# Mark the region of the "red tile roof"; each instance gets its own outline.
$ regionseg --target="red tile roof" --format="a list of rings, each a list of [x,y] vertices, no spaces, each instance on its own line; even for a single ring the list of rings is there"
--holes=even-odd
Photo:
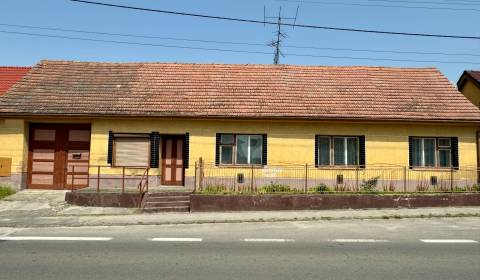
[[[480,83],[480,71],[467,71],[468,74],[472,77],[478,82]]]
[[[24,76],[25,76],[27,72],[32,68],[30,67],[16,67],[4,66],[0,66],[0,96],[1,96],[6,93],[8,89]]]
[[[319,66],[265,65],[183,64],[165,63],[107,63],[60,61],[42,61],[0,101],[0,115],[41,115],[174,117],[225,118],[257,118],[326,119],[461,121],[480,121],[480,110],[472,104],[435,68],[339,67]]]

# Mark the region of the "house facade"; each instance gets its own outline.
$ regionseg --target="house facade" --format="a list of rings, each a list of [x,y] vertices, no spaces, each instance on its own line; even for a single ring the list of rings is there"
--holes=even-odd
[[[457,84],[458,89],[475,105],[480,108],[480,71],[464,71]]]
[[[346,177],[351,172],[384,166],[404,168],[419,173],[429,170],[430,174],[458,173],[456,184],[476,184],[478,180],[480,111],[458,92],[438,70],[431,68],[334,67],[298,66],[137,63],[101,63],[58,61],[42,61],[0,99],[0,158],[11,158],[10,172],[0,177],[0,181],[21,188],[67,189],[106,186],[135,186],[136,181],[125,179],[125,174],[141,176],[148,166],[149,187],[180,186],[191,189],[198,181],[197,165],[200,161],[209,167],[210,177],[234,176],[240,184],[250,171],[239,172],[243,168],[267,178],[260,185],[275,177],[296,178],[289,166],[308,166],[307,172],[323,177],[331,170],[341,170]],[[399,172],[395,180],[405,180]]]

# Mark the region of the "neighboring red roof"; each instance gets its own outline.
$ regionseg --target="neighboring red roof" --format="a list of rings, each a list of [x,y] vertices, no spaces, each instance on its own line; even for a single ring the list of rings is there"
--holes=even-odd
[[[476,81],[480,83],[480,71],[467,71],[467,73],[469,73],[471,77],[474,77],[472,78],[476,79]]]
[[[16,67],[4,66],[0,66],[0,96],[4,95],[7,91],[13,85],[24,76],[28,73],[27,72],[32,68],[30,67]]]
[[[448,121],[480,121],[480,110],[472,104],[435,68],[398,68],[353,66],[347,67],[274,65],[179,64],[169,63],[108,63],[61,61],[42,61],[23,79],[0,100],[0,115],[88,116],[165,117],[222,118],[274,118],[327,120],[331,119],[383,120]]]

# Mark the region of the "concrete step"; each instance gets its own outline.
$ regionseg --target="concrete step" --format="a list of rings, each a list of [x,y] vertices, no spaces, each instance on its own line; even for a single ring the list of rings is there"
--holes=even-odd
[[[152,207],[144,208],[143,211],[145,213],[149,213],[168,212],[189,212],[189,206],[179,206],[177,207]]]
[[[181,207],[185,206],[189,207],[190,205],[190,201],[188,200],[184,200],[186,201],[174,201],[156,202],[148,201],[144,204],[144,208],[165,207]]]
[[[151,197],[149,196],[146,200],[146,201],[151,202],[165,202],[184,201],[190,201],[190,197],[188,196],[176,196],[158,197]]]
[[[149,197],[160,197],[177,196],[188,196],[192,193],[190,192],[161,192],[157,193],[148,193]]]

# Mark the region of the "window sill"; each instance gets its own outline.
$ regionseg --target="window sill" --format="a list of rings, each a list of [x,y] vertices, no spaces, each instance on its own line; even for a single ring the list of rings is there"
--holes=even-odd
[[[340,170],[338,169],[345,170],[360,170],[365,169],[365,166],[319,166],[315,168],[321,170]]]
[[[251,168],[253,167],[255,169],[262,169],[267,166],[261,165],[240,165],[236,164],[234,165],[220,164],[215,167],[220,168]]]
[[[456,167],[409,167],[410,170],[417,171],[443,171],[445,172],[454,170],[453,171],[460,169]]]

